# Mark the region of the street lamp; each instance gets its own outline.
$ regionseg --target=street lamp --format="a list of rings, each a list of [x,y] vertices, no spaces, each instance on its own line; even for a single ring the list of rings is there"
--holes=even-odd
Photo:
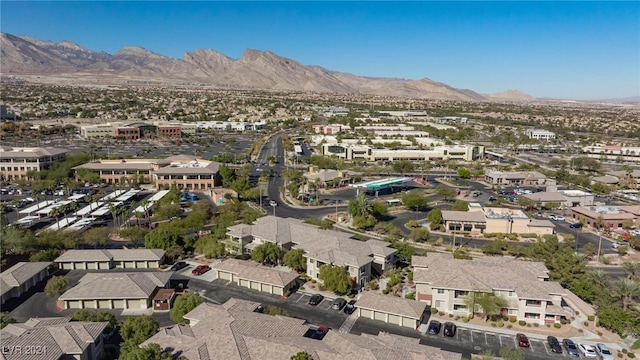
[[[262,202],[262,186],[259,186],[259,205],[261,209],[263,205]]]
[[[602,242],[602,229],[599,229],[599,241],[597,257],[599,263],[600,261],[601,246]]]
[[[271,205],[273,209],[273,216],[275,216],[275,212],[276,208],[277,205],[275,204],[271,204]]]

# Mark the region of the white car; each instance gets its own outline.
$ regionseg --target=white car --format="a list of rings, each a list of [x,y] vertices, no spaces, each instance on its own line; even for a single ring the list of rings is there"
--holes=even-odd
[[[595,347],[596,351],[600,356],[602,360],[614,360],[614,356],[613,355],[606,345],[601,343],[597,343]]]
[[[597,355],[595,350],[593,346],[585,344],[580,344],[579,343],[578,348],[585,358],[597,358]]]
[[[552,214],[552,215],[549,216],[549,219],[553,220],[557,220],[557,216]]]
[[[278,203],[276,201],[272,200],[269,202],[269,205],[273,207],[277,207],[278,205]]]

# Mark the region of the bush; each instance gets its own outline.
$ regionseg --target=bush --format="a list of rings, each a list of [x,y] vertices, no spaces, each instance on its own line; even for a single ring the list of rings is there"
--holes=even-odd
[[[588,321],[584,321],[583,325],[585,326],[589,326],[589,322]]]
[[[633,344],[631,348],[635,350],[638,349],[640,349],[640,340],[636,340]]]
[[[560,329],[562,325],[559,323],[555,323],[554,326],[556,329]]]
[[[453,314],[449,314],[447,315],[451,318],[453,318],[454,315]]]
[[[456,315],[454,319],[455,320],[457,321],[460,320],[460,316]]]
[[[545,324],[547,328],[550,328],[551,326],[551,324],[547,323]]]
[[[618,352],[617,355],[618,358],[623,358],[624,354],[623,356],[623,353]]]
[[[369,282],[369,286],[371,290],[379,290],[379,285],[377,281],[373,280]]]
[[[431,314],[433,314],[434,315],[438,313],[438,312],[437,308],[433,307],[431,307],[430,310]]]
[[[501,321],[497,323],[497,326],[500,328],[504,327],[505,323],[504,325],[504,322]]]
[[[390,291],[387,287],[386,289],[383,289],[382,292],[383,294],[387,295]]]
[[[496,327],[497,326],[495,322],[494,324],[492,321],[491,326],[492,327]]]
[[[595,320],[595,316],[594,315],[590,315],[587,317],[588,321],[593,321]]]
[[[512,328],[512,324],[507,324],[506,327],[507,329],[511,329]]]
[[[517,319],[515,316],[513,316],[509,318],[509,322],[514,323],[518,320]]]
[[[438,313],[439,316],[443,316],[446,314],[444,312],[440,311]]]
[[[405,295],[405,298],[413,300],[415,300],[415,293],[409,293]]]
[[[526,321],[525,320],[521,320],[518,322],[520,326],[524,326],[526,325]]]
[[[539,323],[534,323],[534,325],[533,323],[534,327],[539,327]]]
[[[628,353],[627,356],[632,359],[635,358],[635,354],[633,353]]]
[[[466,317],[461,320],[465,323],[467,323],[471,320],[467,317]]]
[[[598,336],[602,336],[603,335],[602,332],[598,331],[597,332]]]

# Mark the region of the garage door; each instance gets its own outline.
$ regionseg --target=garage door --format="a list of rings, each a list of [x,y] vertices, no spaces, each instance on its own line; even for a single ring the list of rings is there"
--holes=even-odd
[[[133,261],[125,261],[124,263],[124,267],[127,268],[135,268],[135,262]]]
[[[87,265],[87,269],[89,269],[93,270],[97,269],[97,263],[95,262],[88,262]]]
[[[249,288],[250,285],[248,280],[240,279],[239,284],[241,286]]]
[[[270,294],[271,294],[273,290],[271,285],[263,284],[262,283],[261,291],[266,292]]]
[[[148,261],[147,264],[147,268],[158,268],[159,266],[158,262],[156,261]]]
[[[125,305],[124,300],[113,300],[113,304],[114,308],[123,309]]]
[[[284,291],[282,287],[272,286],[272,293],[276,295],[284,295]]]
[[[74,309],[80,309],[81,307],[81,301],[67,301],[67,308]]]
[[[360,316],[367,318],[373,319],[373,312],[370,310],[364,309],[360,309]]]
[[[377,320],[386,321],[386,314],[381,312],[375,311],[374,314],[374,319]]]
[[[138,309],[139,307],[139,300],[135,299],[127,299],[126,302],[126,308],[129,309]]]
[[[74,269],[76,269],[85,270],[86,268],[85,263],[81,262],[78,262],[74,263]]]
[[[98,308],[101,309],[109,309],[110,307],[110,300],[98,300]]]
[[[390,314],[388,318],[388,322],[393,324],[400,325],[402,324],[400,316]]]
[[[251,282],[251,289],[260,291],[261,289],[261,284],[258,282]]]
[[[147,264],[146,261],[137,261],[136,264],[136,268],[146,268]]]
[[[231,281],[232,279],[232,274],[227,272],[219,271],[218,272],[218,277],[221,279]]]
[[[67,270],[73,270],[74,268],[73,263],[62,263],[62,269]]]
[[[404,318],[402,319],[403,321],[402,326],[408,327],[411,328],[416,328],[417,323],[415,319],[408,318]]]
[[[110,268],[109,263],[105,262],[100,262],[99,264],[99,268],[103,270],[108,270]]]
[[[94,301],[92,300],[84,300],[83,303],[83,308],[88,309],[92,309],[96,307],[96,305]]]

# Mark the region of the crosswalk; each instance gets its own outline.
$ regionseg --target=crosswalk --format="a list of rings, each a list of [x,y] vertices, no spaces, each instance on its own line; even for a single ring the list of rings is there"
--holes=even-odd
[[[354,312],[348,317],[347,318],[341,326],[339,330],[339,332],[344,333],[349,333],[356,322],[358,318],[357,312]]]

